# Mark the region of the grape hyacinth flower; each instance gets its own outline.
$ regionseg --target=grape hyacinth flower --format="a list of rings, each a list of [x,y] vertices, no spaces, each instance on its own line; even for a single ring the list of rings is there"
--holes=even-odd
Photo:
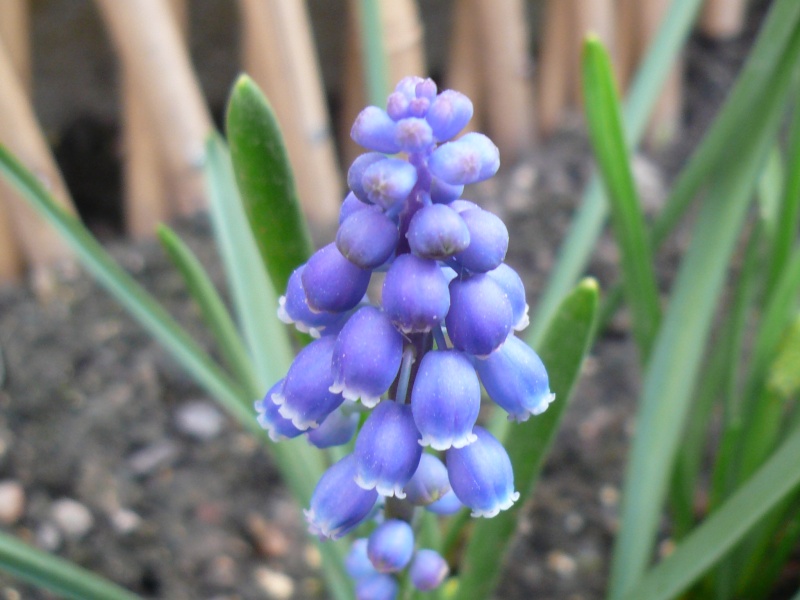
[[[397,598],[400,578],[406,576],[420,590],[434,589],[448,576],[448,564],[433,549],[415,549],[414,516],[420,509],[447,516],[467,507],[473,516],[492,517],[518,500],[511,462],[501,443],[477,424],[481,406],[481,383],[492,400],[518,422],[542,412],[553,399],[545,367],[532,349],[513,334],[528,324],[528,307],[520,275],[505,263],[510,234],[501,219],[463,196],[465,186],[491,178],[499,168],[499,151],[487,136],[473,132],[457,137],[473,115],[472,101],[454,90],[439,91],[431,79],[408,76],[398,83],[384,107],[369,106],[358,115],[350,136],[366,150],[350,166],[335,242],[320,249],[293,272],[278,310],[280,319],[317,338],[298,354],[285,377],[255,404],[258,420],[274,440],[304,436],[320,449],[346,443],[355,435],[354,451],[329,468],[317,484],[306,512],[310,532],[322,538],[340,538],[373,516],[382,521],[367,539],[356,540],[346,562],[348,571],[356,583],[356,599]]]

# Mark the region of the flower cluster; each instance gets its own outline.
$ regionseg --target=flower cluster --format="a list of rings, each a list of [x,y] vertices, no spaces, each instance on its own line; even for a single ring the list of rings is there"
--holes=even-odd
[[[490,178],[499,168],[498,148],[484,135],[470,132],[451,142],[472,117],[472,102],[463,94],[449,89],[439,93],[432,79],[404,78],[389,97],[386,109],[371,106],[360,112],[350,135],[369,151],[355,159],[346,177],[351,191],[343,202],[336,241],[322,248],[292,274],[278,311],[280,319],[317,338],[300,352],[285,376],[256,405],[259,421],[275,440],[303,435],[320,448],[347,443],[356,433],[362,412],[370,411],[358,432],[353,452],[332,466],[319,481],[306,514],[311,532],[323,537],[340,538],[371,515],[382,497],[445,514],[466,505],[474,516],[492,517],[516,501],[511,463],[501,443],[477,424],[482,387],[512,420],[523,421],[543,411],[553,399],[544,365],[532,349],[513,334],[528,324],[525,290],[518,274],[504,262],[509,233],[500,218],[462,197],[464,186]],[[358,597],[394,597],[392,575],[410,563],[410,575],[425,586],[444,577],[443,563],[420,549],[412,563],[413,535],[403,537],[405,522],[389,518],[370,538],[365,551],[371,567],[356,579],[369,591]],[[379,301],[371,303],[366,290],[382,276]]]

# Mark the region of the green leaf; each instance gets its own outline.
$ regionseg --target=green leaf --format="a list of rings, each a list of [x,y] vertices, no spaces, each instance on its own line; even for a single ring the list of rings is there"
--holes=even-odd
[[[582,63],[584,104],[588,127],[595,156],[608,192],[615,235],[621,254],[622,272],[627,301],[633,315],[633,332],[645,363],[660,320],[660,308],[652,255],[638,196],[633,179],[610,59],[600,41],[594,37],[588,37],[584,45]]]
[[[800,370],[798,366],[800,362],[800,317],[796,317],[786,332],[768,374],[768,385],[771,390],[786,399],[800,393]]]
[[[310,234],[301,212],[294,181],[279,125],[271,106],[252,79],[242,74],[233,86],[226,118],[226,129],[239,192],[263,262],[266,267],[275,290],[283,292],[293,270],[307,260],[313,250]]]
[[[249,396],[241,386],[230,379],[164,309],[161,305],[118,265],[77,218],[60,207],[49,194],[40,181],[0,144],[0,170],[27,201],[35,208],[60,232],[86,268],[157,341],[162,344],[200,385],[240,422],[253,431],[260,429],[243,403]]]
[[[49,590],[64,597],[76,600],[141,600],[141,597],[126,590],[107,580],[68,561],[41,551],[30,546],[8,534],[0,532],[0,568],[28,582]]]
[[[390,91],[389,72],[387,52],[385,45],[386,38],[381,15],[381,0],[358,0],[357,7],[360,24],[361,58],[363,71],[365,76],[366,95],[370,104],[377,106],[383,106]]]
[[[157,229],[158,238],[173,263],[182,275],[190,294],[200,309],[203,318],[217,341],[223,358],[237,379],[243,382],[250,389],[258,389],[258,379],[254,373],[252,363],[234,323],[230,316],[226,307],[209,276],[193,252],[174,231],[164,224],[160,224]]]
[[[231,161],[223,141],[214,134],[206,143],[207,159],[206,171],[209,188],[211,218],[215,235],[228,279],[238,319],[259,374],[259,388],[250,391],[255,397],[264,393],[266,389],[285,374],[293,359],[293,353],[286,328],[276,317],[277,296],[273,287],[267,277],[236,187]]]
[[[540,355],[549,372],[551,390],[556,393],[556,400],[546,412],[521,424],[512,426],[503,442],[514,467],[516,487],[520,490],[520,499],[508,510],[491,519],[478,519],[474,524],[459,571],[460,579],[456,600],[484,600],[490,597],[501,575],[501,567],[512,542],[520,511],[532,493],[569,401],[574,384],[578,377],[583,358],[590,346],[593,336],[598,300],[598,286],[592,278],[582,282],[562,303],[547,329]]]
[[[682,428],[701,362],[701,357],[714,316],[715,306],[758,174],[773,143],[792,86],[795,82],[800,48],[800,30],[779,62],[776,75],[764,89],[764,101],[748,121],[751,137],[743,136],[736,147],[731,149],[724,169],[715,172],[695,226],[692,242],[679,271],[670,303],[654,345],[644,384],[641,406],[626,476],[621,515],[621,528],[617,538],[612,566],[611,599],[622,598],[634,586],[646,568],[655,539],[668,482],[682,435]]]
[[[624,600],[667,600],[676,598],[735,546],[770,510],[800,486],[800,471],[797,467],[797,458],[800,454],[800,429],[793,433],[747,483],[680,544],[672,554],[651,570],[624,594]]]

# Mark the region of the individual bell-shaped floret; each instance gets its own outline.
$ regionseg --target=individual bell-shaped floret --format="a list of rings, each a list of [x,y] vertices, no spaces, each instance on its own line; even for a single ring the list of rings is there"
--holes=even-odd
[[[362,201],[351,191],[345,198],[340,209],[338,223],[340,225],[350,216],[356,212],[370,207],[370,205]]]
[[[310,309],[317,312],[343,312],[354,308],[365,295],[372,272],[358,267],[343,256],[333,242],[316,251],[310,258],[301,274],[301,280],[307,303]]]
[[[525,421],[532,415],[538,415],[545,411],[556,396],[550,392],[548,377],[545,367],[536,352],[526,343],[512,334],[500,348],[485,359],[475,359],[474,365],[489,396],[500,406],[509,413],[508,420]]]
[[[497,172],[500,163],[498,149],[490,139],[482,134],[472,132],[466,134],[457,140],[440,145],[431,154],[428,161],[428,166],[432,175],[452,185],[459,185],[475,183],[490,178]]]
[[[508,248],[509,236],[506,226],[499,217],[488,211],[478,208],[461,212],[460,216],[464,221],[470,233],[470,243],[467,248],[455,256],[456,261],[465,268],[473,272],[484,272],[492,270],[498,267],[504,259]]]
[[[359,414],[356,412],[346,411],[344,406],[340,406],[325,418],[319,427],[307,431],[306,435],[309,442],[316,447],[321,449],[343,445],[349,442],[355,434],[359,421]]]
[[[431,127],[425,119],[416,117],[409,117],[397,121],[397,126],[396,133],[398,142],[403,152],[410,154],[423,152],[431,148],[434,143],[434,139]]]
[[[254,403],[254,407],[257,412],[257,421],[262,428],[268,431],[269,437],[275,442],[296,437],[302,434],[303,431],[295,427],[290,420],[280,415],[278,406],[272,400],[272,395],[280,391],[283,385],[284,380],[282,379],[275,383],[270,389],[265,396]]]
[[[460,501],[472,510],[472,517],[493,517],[501,511],[510,508],[519,497],[519,493],[514,491],[513,469],[508,455],[500,442],[482,427],[475,427],[476,441],[462,448],[452,448],[446,452],[446,464],[452,489]]]
[[[356,580],[373,575],[377,573],[367,554],[367,546],[368,542],[367,538],[359,538],[353,542],[345,559],[345,568],[349,576]]]
[[[445,450],[451,447],[462,447],[471,443],[476,439],[472,431],[477,419],[480,408],[480,384],[474,368],[466,356],[456,349],[428,351],[421,360],[411,395],[411,408],[417,428],[421,434],[420,444],[439,450]]]
[[[378,403],[381,395],[387,391],[397,375],[402,358],[403,346],[403,339],[387,315],[378,308],[370,305],[361,307],[347,322],[337,337],[332,359],[333,382],[330,389],[333,393],[340,393],[348,400],[355,401],[360,398],[365,407],[373,407]]]
[[[407,501],[416,506],[426,506],[440,499],[451,489],[446,468],[442,461],[432,454],[422,453],[418,468],[404,489]]]
[[[407,237],[411,251],[418,257],[436,260],[444,260],[466,249],[470,244],[470,233],[465,222],[458,213],[446,205],[442,204],[431,204],[417,211],[410,221]]]
[[[468,97],[461,93],[453,90],[445,90],[434,99],[426,115],[426,119],[430,125],[434,136],[437,142],[443,142],[450,139],[456,135],[467,125],[473,114],[473,106]]]
[[[351,138],[357,143],[367,149],[387,154],[394,154],[400,151],[400,146],[396,138],[396,124],[386,112],[375,106],[369,106],[361,111],[357,117],[351,130]]]
[[[432,177],[430,185],[430,195],[432,203],[442,203],[447,204],[459,198],[463,192],[464,188],[464,185],[452,185],[444,182],[436,177]]]
[[[439,587],[449,573],[449,567],[445,559],[437,552],[431,549],[420,549],[416,553],[409,569],[409,576],[415,588],[422,591],[426,591],[433,590]]]
[[[417,98],[424,98],[433,101],[437,94],[438,89],[436,83],[430,78],[425,78],[416,84],[415,89],[415,94]]]
[[[415,425],[410,407],[391,400],[384,400],[375,408],[367,419],[357,437],[354,453],[357,461],[355,482],[364,489],[376,489],[381,496],[405,498],[403,489],[409,481],[418,467],[422,450],[419,444],[420,435]]]
[[[360,210],[353,214],[340,225],[336,237],[336,246],[343,256],[357,266],[363,269],[374,269],[385,263],[395,251],[399,237],[399,232],[396,224],[381,210],[375,206],[371,206],[364,210]]]
[[[376,163],[388,159],[384,154],[377,152],[369,152],[358,156],[352,163],[347,174],[347,184],[355,197],[363,203],[371,204],[368,194],[363,185],[363,176],[365,171],[371,166]]]
[[[488,356],[505,341],[512,328],[513,322],[513,315],[510,302],[502,288],[490,277],[484,274],[477,274],[469,277],[453,279],[449,284],[451,305],[445,321],[448,334],[455,348],[480,357]]]
[[[357,580],[355,592],[355,600],[395,600],[398,595],[400,587],[398,582],[392,575],[377,573],[376,574]]]
[[[438,500],[424,507],[426,510],[435,514],[445,516],[452,515],[465,507],[451,489]]]
[[[390,158],[386,158],[372,164],[364,170],[361,181],[368,200],[384,209],[389,209],[396,203],[406,199],[417,181],[417,171],[415,167],[405,160]]]
[[[450,304],[450,295],[446,278],[435,261],[420,258],[411,254],[403,254],[396,258],[387,272],[382,289],[382,305],[392,321],[403,333],[426,332],[441,323],[448,311]]]
[[[512,307],[513,319],[513,330],[520,331],[526,328],[529,323],[529,308],[526,300],[524,284],[516,271],[505,263],[501,263],[497,268],[487,272],[487,275],[496,281],[506,294]]]
[[[414,536],[412,528],[407,522],[397,519],[389,519],[377,527],[370,535],[368,539],[367,552],[369,559],[377,571],[381,573],[392,573],[401,571],[408,565],[412,557],[414,549]]]
[[[333,352],[336,338],[329,336],[324,336],[305,347],[292,362],[281,390],[272,394],[272,401],[280,407],[279,412],[285,418],[290,419],[295,427],[302,430],[316,427],[345,400],[340,393],[330,393],[329,389],[333,383],[333,376],[331,368]]]
[[[343,317],[339,314],[333,313],[318,313],[312,312],[307,303],[301,279],[305,264],[294,270],[288,281],[286,294],[279,298],[278,318],[286,324],[294,324],[297,329],[317,339],[325,329],[333,325]]]
[[[474,202],[461,198],[460,198],[453,201],[448,204],[450,208],[451,208],[460,214],[468,210],[481,208]]]
[[[311,533],[322,538],[338,539],[359,525],[371,512],[378,498],[377,492],[373,490],[364,490],[354,483],[356,465],[355,456],[348,455],[332,466],[325,472],[317,484],[311,498],[310,506],[304,513]]]

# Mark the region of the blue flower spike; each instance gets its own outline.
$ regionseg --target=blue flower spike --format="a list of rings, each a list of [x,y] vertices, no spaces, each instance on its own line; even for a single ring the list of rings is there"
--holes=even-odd
[[[379,496],[374,490],[365,490],[354,483],[356,463],[354,455],[349,455],[332,466],[325,472],[315,488],[310,503],[310,508],[304,511],[311,533],[321,538],[338,539],[357,527],[371,512]]]
[[[461,502],[472,510],[472,516],[490,518],[511,507],[519,497],[519,493],[514,490],[514,482],[512,466],[508,455],[500,442],[482,427],[475,427],[474,432],[478,438],[475,442],[462,448],[452,448],[446,452],[446,464],[451,485],[455,494]]]
[[[499,218],[463,196],[465,186],[488,179],[499,169],[499,150],[487,136],[477,133],[460,134],[473,115],[473,103],[459,91],[439,90],[433,80],[407,76],[398,83],[384,107],[370,106],[359,113],[350,136],[366,150],[353,163],[346,176],[350,191],[342,203],[335,242],[321,248],[293,273],[279,302],[278,317],[317,338],[297,355],[286,376],[254,404],[258,421],[275,441],[305,435],[309,443],[324,449],[355,441],[353,452],[329,468],[318,482],[305,514],[312,534],[336,540],[368,519],[383,520],[368,538],[355,541],[346,562],[358,600],[397,599],[404,576],[421,592],[439,587],[450,572],[444,558],[430,549],[416,549],[412,525],[421,510],[448,516],[468,507],[474,517],[492,517],[518,500],[510,458],[499,441],[476,424],[481,406],[481,386],[514,422],[542,413],[553,400],[545,367],[534,351],[512,333],[529,324],[524,284],[514,269],[504,263],[509,244],[508,230]]]
[[[449,573],[449,567],[445,559],[436,551],[429,549],[421,549],[416,552],[410,567],[409,572],[410,578],[415,588],[422,591],[429,591],[438,588],[445,579]]]
[[[377,527],[370,535],[368,539],[367,554],[374,568],[381,573],[394,573],[402,570],[410,563],[414,549],[414,534],[412,528],[407,522],[397,519],[389,519]]]
[[[364,489],[376,489],[381,496],[405,498],[404,488],[411,479],[419,465],[422,449],[418,442],[420,435],[415,425],[410,406],[401,404],[391,400],[384,400],[375,408],[367,419],[357,437],[354,453],[357,460],[356,483]]]

